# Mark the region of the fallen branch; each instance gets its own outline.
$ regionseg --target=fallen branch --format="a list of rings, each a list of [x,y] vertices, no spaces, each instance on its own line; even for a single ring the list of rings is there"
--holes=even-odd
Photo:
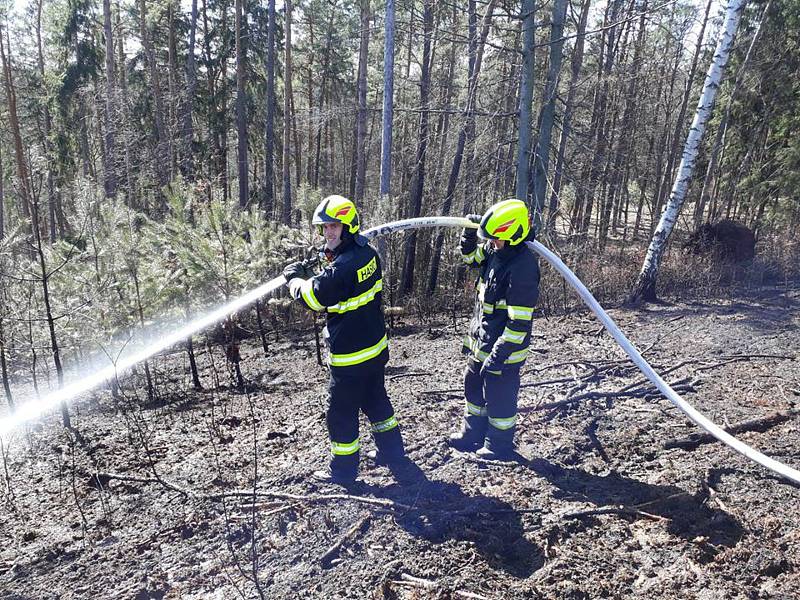
[[[323,568],[330,568],[331,562],[338,554],[343,545],[350,539],[368,528],[370,523],[370,515],[365,515],[359,520],[322,555],[319,560]]]
[[[639,510],[622,506],[617,507],[602,507],[562,514],[560,518],[579,518],[607,514],[618,514],[622,515],[643,517],[658,521],[670,521],[669,518]]]
[[[106,472],[96,474],[104,478],[143,483],[157,483],[170,490],[175,491],[187,497],[204,500],[218,501],[227,498],[250,498],[254,497],[273,498],[310,503],[340,500],[357,502],[370,505],[397,510],[412,510],[411,506],[387,499],[373,498],[348,494],[326,494],[306,495],[257,489],[239,490],[231,490],[227,492],[213,493],[203,493],[179,486],[166,480],[161,479],[124,475],[115,473]]]
[[[562,407],[586,400],[601,399],[634,398],[639,398],[651,396],[660,396],[661,392],[657,388],[653,387],[634,389],[626,389],[627,387],[617,391],[592,391],[566,398],[563,400],[547,403],[543,403],[532,407],[525,407],[518,410],[519,413],[525,413],[533,411],[548,410]],[[695,390],[694,386],[698,380],[687,381],[689,378],[684,378],[675,382],[669,384],[676,392],[683,393]]]
[[[726,427],[725,431],[733,435],[741,433],[754,431],[763,432],[772,427],[786,421],[799,414],[800,411],[794,410],[779,412],[772,413],[766,416],[745,421]],[[694,433],[684,438],[669,440],[662,445],[666,449],[670,449],[679,448],[688,450],[695,449],[701,445],[718,441],[715,437],[707,433]]]

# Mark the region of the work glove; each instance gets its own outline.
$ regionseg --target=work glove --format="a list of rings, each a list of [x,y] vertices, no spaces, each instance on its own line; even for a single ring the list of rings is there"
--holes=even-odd
[[[477,240],[477,228],[464,228],[463,237],[467,240]],[[468,214],[464,217],[474,223],[480,224],[482,217],[481,215],[473,214]]]
[[[298,261],[288,264],[283,270],[283,275],[288,282],[296,278],[307,279],[313,276],[308,267],[303,263]]]

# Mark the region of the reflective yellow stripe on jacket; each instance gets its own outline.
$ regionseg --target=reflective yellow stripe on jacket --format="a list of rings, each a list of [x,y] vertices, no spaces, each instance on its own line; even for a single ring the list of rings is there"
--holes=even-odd
[[[327,308],[328,312],[333,313],[342,313],[355,310],[365,305],[374,300],[378,293],[382,291],[382,279],[379,279],[370,290],[359,295],[348,299]]]
[[[324,307],[317,299],[313,290],[313,279],[306,279],[301,283],[300,290],[302,298],[309,308],[315,311],[321,311]]]
[[[329,357],[329,364],[336,367],[351,366],[365,362],[380,355],[382,351],[388,347],[388,341],[385,334],[382,339],[376,344],[367,348],[352,353],[344,354],[335,354],[331,353]]]

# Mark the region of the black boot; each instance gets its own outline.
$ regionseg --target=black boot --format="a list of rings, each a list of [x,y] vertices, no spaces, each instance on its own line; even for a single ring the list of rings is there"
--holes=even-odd
[[[487,460],[514,460],[520,457],[515,451],[513,444],[513,439],[498,441],[491,438],[487,437],[483,443],[482,447],[477,450],[476,455],[480,458]]]
[[[317,481],[323,483],[327,483],[340,485],[346,487],[353,485],[356,481],[356,473],[336,471],[329,468],[327,469],[318,470],[313,472],[312,477]]]
[[[448,445],[456,450],[463,452],[472,452],[478,450],[481,446],[483,442],[483,439],[477,436],[474,432],[462,429],[462,430],[454,433],[449,436]]]

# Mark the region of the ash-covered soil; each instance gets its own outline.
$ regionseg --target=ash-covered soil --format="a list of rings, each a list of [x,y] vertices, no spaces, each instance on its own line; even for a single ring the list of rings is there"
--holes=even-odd
[[[83,398],[73,407],[75,432],[66,432],[53,414],[4,445],[0,489],[0,599],[147,598],[506,598],[800,598],[800,490],[717,442],[685,447],[697,429],[668,401],[653,393],[613,340],[590,314],[537,319],[531,355],[523,372],[518,439],[521,457],[517,463],[485,462],[447,448],[445,441],[462,414],[460,341],[467,317],[420,323],[410,319],[393,331],[387,382],[411,457],[418,467],[394,476],[362,455],[360,483],[349,490],[313,482],[309,475],[325,465],[328,445],[324,425],[326,373],[318,364],[311,329],[271,335],[267,357],[257,337],[243,344],[241,365],[248,391],[236,392],[221,346],[205,347],[198,355],[204,392],[191,389],[185,354],[177,352],[151,362],[161,398],[148,403],[140,375],[128,379],[118,400],[105,390]],[[796,356],[800,341],[800,287],[771,288],[737,299],[610,311],[614,319],[663,376],[684,392],[685,398],[719,425],[735,425],[756,419],[738,437],[778,460],[800,468],[800,418],[794,414],[800,395],[800,370]],[[362,448],[373,447],[362,422]]]

